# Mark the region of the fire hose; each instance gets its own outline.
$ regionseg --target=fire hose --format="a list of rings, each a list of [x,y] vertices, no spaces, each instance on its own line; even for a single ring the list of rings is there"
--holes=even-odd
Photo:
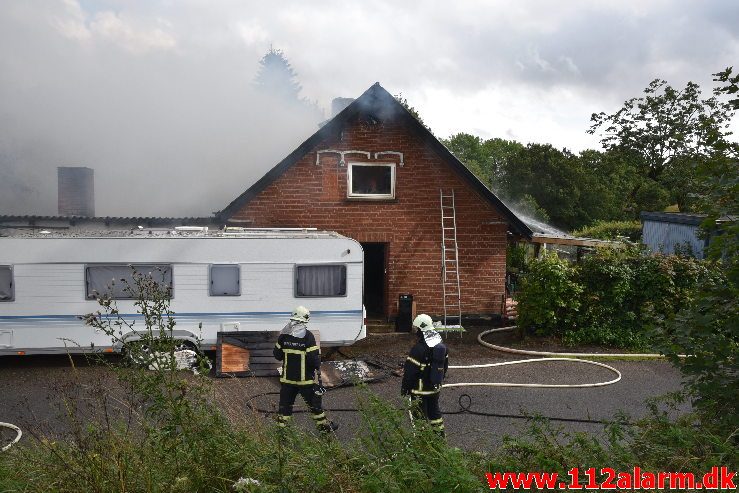
[[[517,326],[490,329],[480,333],[477,338],[478,342],[483,346],[506,353],[531,356],[539,356],[539,358],[485,364],[449,366],[450,369],[464,369],[483,368],[540,362],[565,361],[587,364],[604,368],[615,374],[615,378],[605,381],[593,383],[571,384],[514,383],[510,382],[467,382],[444,384],[444,388],[453,387],[476,386],[510,387],[547,388],[582,388],[599,387],[614,384],[621,380],[622,375],[619,370],[607,364],[579,358],[614,357],[665,358],[662,354],[652,353],[567,353],[525,350],[506,347],[489,343],[482,339],[486,336],[493,333],[514,330]],[[678,357],[685,357],[683,354]]]
[[[10,423],[0,422],[0,428],[6,428],[10,429],[16,433],[16,437],[9,443],[1,448],[0,449],[0,453],[8,450],[14,445],[19,442],[22,436],[22,432],[20,428]]]
[[[570,384],[519,383],[509,382],[464,382],[444,384],[443,388],[475,386],[539,388],[587,388],[600,387],[615,384],[621,380],[623,374],[617,369],[604,363],[580,358],[614,357],[619,358],[631,357],[642,358],[664,358],[664,355],[653,353],[581,353],[537,351],[517,349],[488,343],[483,339],[488,335],[500,332],[514,330],[516,326],[490,329],[482,332],[478,335],[477,340],[482,346],[506,353],[530,356],[539,356],[538,358],[492,363],[468,365],[450,365],[449,369],[472,369],[544,362],[562,361],[593,365],[603,368],[613,373],[616,377],[609,380],[592,383]],[[461,394],[458,399],[460,408],[458,411],[444,411],[444,414],[468,414],[491,417],[526,419],[530,416],[508,414],[492,413],[471,410],[472,398],[467,394]],[[552,417],[546,416],[545,418],[552,421],[607,424],[609,421],[604,420]],[[323,408],[328,411],[341,412],[358,412],[357,408]],[[266,392],[249,397],[247,401],[264,395],[279,394],[279,392]],[[257,411],[270,415],[274,411],[252,407]],[[624,420],[621,424],[631,424]],[[677,355],[682,358],[686,355]],[[339,351],[342,356],[347,356]]]
[[[498,332],[514,330],[516,326],[491,329],[479,333],[477,340],[480,344],[495,350],[508,353],[538,356],[544,356],[538,358],[492,363],[468,365],[453,365],[448,367],[452,369],[465,369],[484,368],[556,361],[565,361],[591,365],[601,367],[615,374],[615,379],[593,383],[569,384],[518,383],[508,382],[465,382],[444,384],[442,388],[476,386],[506,387],[547,388],[587,388],[604,386],[614,384],[621,380],[622,376],[619,370],[607,364],[583,359],[580,357],[615,356],[627,356],[623,354],[607,355],[595,353],[560,353],[524,350],[509,348],[492,344],[482,340],[486,335]]]

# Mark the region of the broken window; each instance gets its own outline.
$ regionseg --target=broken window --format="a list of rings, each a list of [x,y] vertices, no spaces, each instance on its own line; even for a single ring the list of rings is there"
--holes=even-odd
[[[12,301],[14,300],[13,279],[13,274],[12,267],[7,265],[3,266],[0,266],[0,302]]]
[[[103,295],[107,295],[116,300],[136,299],[139,295],[139,291],[133,276],[134,272],[139,275],[151,277],[162,289],[168,290],[170,297],[172,293],[172,266],[168,264],[135,264],[131,265],[95,265],[86,267],[86,295],[88,299],[94,299]]]
[[[210,296],[240,296],[240,269],[239,265],[233,265],[224,264],[220,265],[210,265]]]
[[[296,271],[296,297],[334,297],[346,295],[346,265],[312,265],[310,266],[297,266]]]
[[[395,198],[395,163],[380,164],[358,163],[349,163],[348,168],[348,197],[357,198],[380,199],[390,199]]]

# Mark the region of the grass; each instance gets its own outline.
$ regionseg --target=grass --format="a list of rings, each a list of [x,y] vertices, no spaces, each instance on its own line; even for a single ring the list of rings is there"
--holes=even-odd
[[[224,492],[243,491],[253,493],[284,492],[410,492],[485,492],[484,473],[500,471],[556,471],[563,474],[572,467],[610,467],[627,470],[637,464],[645,470],[679,470],[701,472],[717,464],[736,468],[736,436],[720,434],[697,413],[674,420],[665,405],[676,402],[676,398],[653,404],[651,416],[632,427],[624,427],[615,422],[605,427],[605,438],[581,433],[569,433],[540,418],[531,418],[527,432],[516,438],[506,437],[498,450],[473,452],[452,448],[426,428],[412,429],[404,409],[397,409],[364,386],[356,389],[362,419],[354,440],[345,443],[298,427],[279,429],[269,419],[254,413],[223,413],[206,377],[194,377],[179,371],[176,385],[186,395],[199,396],[185,407],[179,402],[164,404],[165,412],[150,413],[150,404],[160,398],[162,387],[147,387],[148,397],[140,395],[135,385],[127,387],[132,394],[117,400],[133,407],[130,413],[83,412],[77,407],[60,401],[72,426],[66,437],[38,436],[0,456],[0,492]],[[145,373],[147,378],[159,373],[126,368],[124,382],[132,382],[130,373]],[[106,398],[98,392],[92,398],[102,407]]]

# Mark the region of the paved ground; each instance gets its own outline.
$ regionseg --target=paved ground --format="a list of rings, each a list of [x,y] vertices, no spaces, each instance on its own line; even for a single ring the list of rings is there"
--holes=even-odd
[[[645,399],[680,389],[680,373],[667,362],[655,360],[631,361],[617,360],[607,362],[622,371],[623,379],[616,384],[605,387],[581,389],[542,389],[471,387],[445,389],[441,396],[442,409],[448,413],[459,411],[459,396],[467,393],[471,398],[471,410],[506,415],[537,414],[554,418],[607,420],[620,410],[636,418],[646,414]],[[66,356],[27,356],[0,358],[0,420],[20,424],[27,432],[53,434],[67,432],[68,426],[61,417],[61,395],[72,395],[82,414],[95,414],[95,403],[103,395],[114,408],[123,390],[107,368],[86,364],[84,358],[76,357],[74,370]],[[570,362],[543,363],[471,370],[450,370],[447,382],[493,381],[559,383],[578,383],[610,380],[614,375],[606,370]],[[526,420],[509,417],[485,417],[465,413],[446,415],[446,426],[450,443],[467,448],[482,449],[495,446],[505,434],[515,434],[526,424]],[[392,368],[401,364],[413,341],[412,335],[374,335],[354,347],[341,349],[344,355],[367,358]],[[246,400],[250,396],[279,390],[276,379],[248,378],[244,379],[217,379],[215,385],[219,400],[226,411],[233,416],[246,412]],[[473,334],[467,334],[461,341],[454,335],[447,340],[453,365],[484,363],[520,359],[502,355],[477,345]],[[356,408],[356,390],[346,387],[330,391],[323,399],[326,408]],[[352,437],[361,419],[356,412],[331,412],[331,417],[341,425],[339,436],[345,439]],[[390,376],[381,382],[370,385],[373,391],[397,403],[401,402],[399,395],[400,377]],[[603,425],[589,423],[555,422],[567,430],[600,433]],[[265,395],[251,401],[256,407],[275,410],[277,396]],[[300,414],[297,421],[309,426],[307,416]],[[343,359],[341,354],[335,353],[328,358]]]

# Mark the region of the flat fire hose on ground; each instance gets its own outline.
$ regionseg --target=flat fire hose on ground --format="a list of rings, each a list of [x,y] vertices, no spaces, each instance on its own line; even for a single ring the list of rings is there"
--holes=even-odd
[[[483,364],[467,365],[453,365],[448,367],[452,369],[464,369],[483,368],[542,362],[561,361],[574,362],[602,367],[614,373],[616,377],[610,380],[595,383],[567,384],[521,383],[505,382],[466,382],[443,384],[443,388],[473,386],[510,387],[545,388],[586,388],[606,386],[614,384],[621,380],[622,376],[619,370],[607,364],[579,358],[614,357],[664,358],[664,355],[653,353],[563,353],[525,350],[510,348],[489,343],[483,340],[485,336],[494,333],[513,330],[517,326],[490,329],[480,333],[477,338],[478,342],[483,346],[506,353],[541,357],[539,358]]]
[[[22,432],[20,428],[10,423],[0,422],[0,428],[7,428],[12,430],[16,432],[16,437],[9,443],[1,448],[0,449],[0,453],[8,450],[14,445],[19,442],[22,436]]]

